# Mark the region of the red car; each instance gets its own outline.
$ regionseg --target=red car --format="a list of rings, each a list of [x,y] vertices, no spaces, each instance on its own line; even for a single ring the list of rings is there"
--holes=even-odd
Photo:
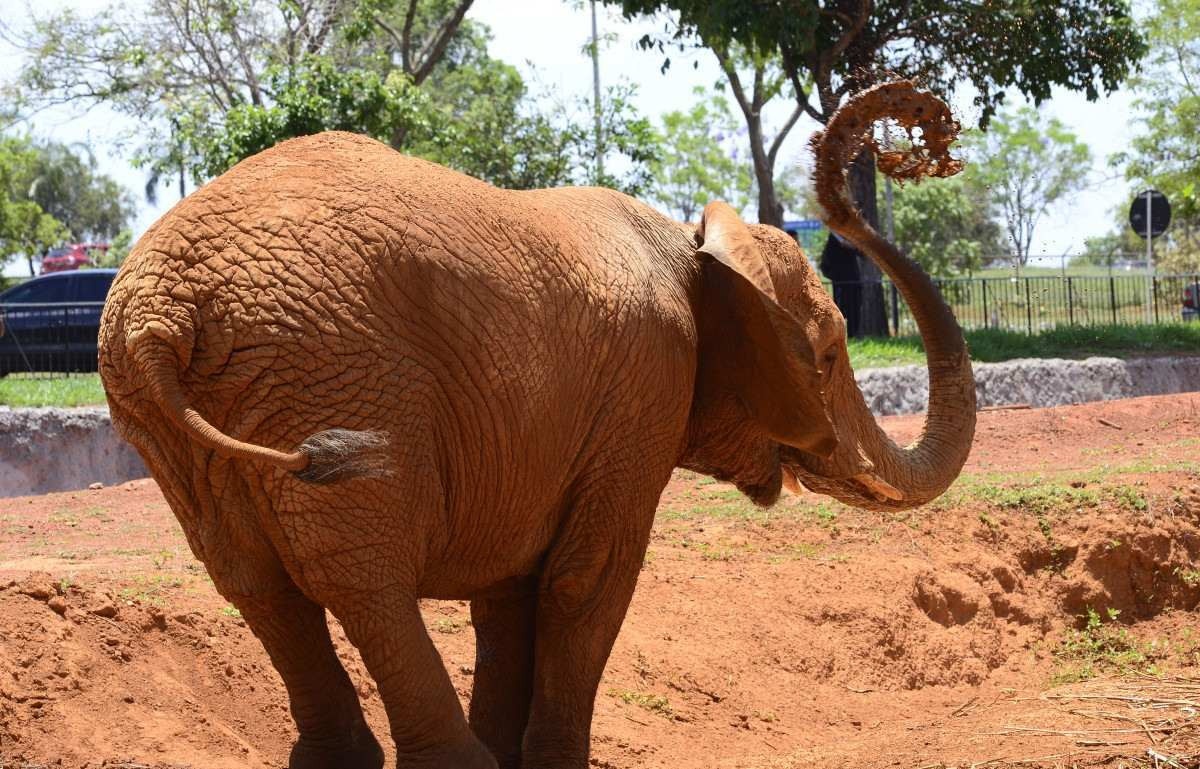
[[[92,264],[91,255],[93,251],[105,251],[109,248],[109,244],[81,243],[76,243],[50,250],[42,262],[41,269],[42,274],[78,269]]]
[[[1200,289],[1195,282],[1185,288],[1183,295],[1183,300],[1182,317],[1184,321],[1195,320],[1200,319]]]

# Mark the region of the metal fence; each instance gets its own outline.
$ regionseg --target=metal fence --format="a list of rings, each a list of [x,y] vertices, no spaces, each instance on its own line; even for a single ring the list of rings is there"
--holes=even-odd
[[[1091,326],[1177,322],[1197,319],[1196,307],[1200,304],[1200,274],[1149,277],[1142,275],[938,279],[934,281],[965,329],[995,328],[1032,334],[1064,325]],[[103,302],[46,304],[0,304],[0,374],[44,375],[95,371],[99,323]],[[892,334],[909,335],[918,333],[915,322],[902,297],[891,283],[883,281],[883,293]],[[840,284],[861,288],[863,284]]]
[[[99,324],[103,302],[86,303],[23,304],[0,304],[0,375],[45,375],[95,371],[97,367],[97,344]]]
[[[934,279],[935,284],[952,309],[963,329],[992,328],[1034,334],[1061,326],[1133,325],[1178,322],[1197,319],[1195,308],[1200,297],[1200,274],[1187,275],[1057,276]],[[891,333],[898,336],[917,334],[916,324],[903,298],[886,278],[882,284]],[[865,283],[848,283],[837,287],[861,288]],[[825,288],[833,293],[830,283],[824,280]]]

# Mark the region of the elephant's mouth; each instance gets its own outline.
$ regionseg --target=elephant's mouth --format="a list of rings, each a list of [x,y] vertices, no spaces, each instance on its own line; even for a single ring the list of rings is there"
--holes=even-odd
[[[838,461],[839,457],[811,458],[791,447],[783,446],[780,453],[781,459],[780,464],[784,488],[794,493],[799,493],[805,488],[842,499],[856,500],[865,499],[884,504],[905,502],[906,495],[878,474],[871,461],[862,455],[851,461]]]

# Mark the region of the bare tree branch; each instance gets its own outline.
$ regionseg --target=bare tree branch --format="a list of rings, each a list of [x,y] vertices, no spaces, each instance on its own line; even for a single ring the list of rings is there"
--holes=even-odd
[[[418,85],[422,83],[441,59],[450,41],[458,29],[466,13],[472,5],[474,0],[459,0],[454,12],[444,21],[417,57],[417,63],[415,69],[409,73],[412,77],[414,83]]]

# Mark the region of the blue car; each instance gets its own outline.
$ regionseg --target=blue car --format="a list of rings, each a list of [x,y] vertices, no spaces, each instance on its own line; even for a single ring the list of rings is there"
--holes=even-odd
[[[55,372],[96,371],[98,330],[103,304],[117,271],[113,269],[88,269],[54,273],[29,280],[0,293],[0,377],[15,372]]]

